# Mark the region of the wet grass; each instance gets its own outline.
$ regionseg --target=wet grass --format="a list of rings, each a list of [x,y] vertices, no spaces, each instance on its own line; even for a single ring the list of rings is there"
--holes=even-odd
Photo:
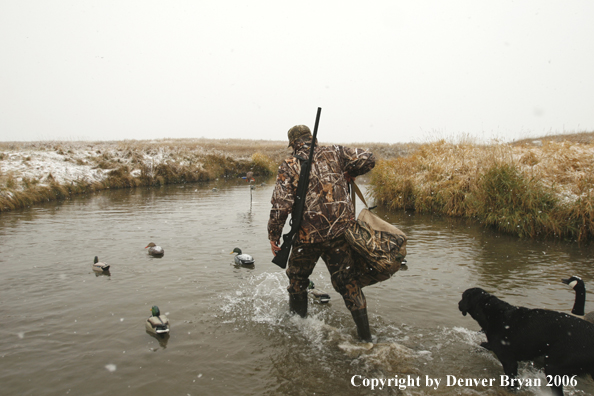
[[[594,138],[594,133],[582,133],[573,135],[551,136],[505,144],[498,143],[483,145],[469,142],[451,143],[442,141],[420,145],[412,154],[398,158],[379,161],[371,177],[371,193],[377,202],[393,210],[402,209],[451,216],[473,218],[489,227],[521,237],[553,237],[581,241],[594,240]]]

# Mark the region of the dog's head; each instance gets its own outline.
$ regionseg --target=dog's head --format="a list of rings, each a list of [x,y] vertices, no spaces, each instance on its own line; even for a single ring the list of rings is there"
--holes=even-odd
[[[462,297],[458,305],[460,310],[465,317],[468,312],[474,317],[474,315],[484,303],[492,296],[481,288],[470,288],[463,292]]]
[[[514,307],[504,301],[499,299],[480,288],[472,288],[467,290],[462,294],[462,299],[459,303],[459,309],[463,315],[470,314],[474,320],[476,320],[483,330],[487,333],[493,326],[501,323],[506,312]]]

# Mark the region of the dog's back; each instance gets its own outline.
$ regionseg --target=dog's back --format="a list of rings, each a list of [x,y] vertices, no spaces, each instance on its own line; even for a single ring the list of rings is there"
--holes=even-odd
[[[503,347],[511,350],[518,360],[531,360],[537,357],[545,355],[556,361],[562,360],[565,355],[576,361],[585,359],[594,369],[594,324],[564,313],[542,309],[531,309],[523,307],[518,307],[504,313],[502,322],[486,335],[491,343],[490,337],[494,338],[493,342],[499,341]]]
[[[533,309],[513,306],[478,288],[473,288],[464,292],[458,307],[463,314],[469,313],[479,324],[485,333],[489,342],[489,346],[501,362],[507,375],[517,376],[517,361],[533,360],[538,357],[545,356],[545,371],[547,375],[564,375],[587,374],[594,376],[594,324],[564,313],[542,309]]]

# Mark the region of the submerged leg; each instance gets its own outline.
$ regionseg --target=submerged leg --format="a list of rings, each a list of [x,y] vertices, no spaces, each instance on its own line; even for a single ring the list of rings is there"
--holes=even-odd
[[[297,314],[303,318],[307,317],[308,299],[307,292],[305,293],[290,293],[289,298],[289,306],[291,312]]]
[[[544,370],[547,377],[555,378],[556,377],[562,377],[568,373],[567,368],[560,366],[555,366],[551,365],[551,360],[547,357],[545,357],[545,368]],[[563,396],[564,392],[563,391],[563,387],[562,383],[559,385],[555,385],[551,386],[551,390],[553,395],[558,396]],[[571,372],[571,370],[568,371]]]
[[[360,339],[365,342],[371,342],[371,337],[366,307],[366,300],[360,285],[355,268],[352,251],[345,239],[342,237],[328,242],[327,248],[322,255],[322,258],[325,262],[331,274],[332,285],[337,292],[341,294],[347,308],[351,312],[354,321],[357,327],[357,331]]]
[[[359,338],[362,342],[372,342],[372,339],[370,331],[367,313],[367,308],[351,311],[351,313],[357,327],[357,331]]]
[[[297,314],[302,317],[307,317],[308,298],[307,289],[309,285],[309,278],[320,255],[319,244],[296,244],[293,248],[288,262],[288,266],[286,273],[289,279],[289,285],[287,289],[289,293],[289,305],[290,311]]]

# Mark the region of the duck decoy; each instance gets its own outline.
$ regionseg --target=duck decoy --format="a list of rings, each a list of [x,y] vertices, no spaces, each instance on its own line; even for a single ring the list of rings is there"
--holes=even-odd
[[[164,334],[169,333],[170,329],[169,321],[165,315],[161,315],[158,307],[154,305],[151,309],[151,316],[147,319],[146,324],[146,331],[153,334],[163,335]]]
[[[145,249],[148,248],[148,254],[155,257],[161,257],[164,255],[164,251],[163,248],[155,244],[156,243],[150,242],[145,248]]]
[[[253,172],[250,171],[245,174],[247,175],[241,178],[244,179],[249,183],[253,181],[254,183],[255,181],[255,179],[253,177]]]
[[[98,256],[95,256],[94,258],[94,262],[92,267],[94,271],[99,272],[108,272],[110,268],[110,265],[107,264],[99,261]]]
[[[330,300],[330,295],[323,291],[315,288],[315,285],[313,281],[310,281],[308,288],[308,293],[311,294],[315,301],[316,301],[322,304],[328,303]]]
[[[408,270],[407,261],[405,258],[401,260],[401,265],[400,269],[401,271],[405,271]]]
[[[252,265],[254,264],[254,260],[252,256],[251,255],[242,253],[241,249],[236,247],[230,254],[237,253],[237,254],[234,258],[235,264],[240,265]]]
[[[594,311],[585,314],[585,309],[586,293],[585,284],[581,277],[573,276],[568,279],[562,279],[563,283],[570,286],[575,292],[575,298],[574,305],[571,312],[574,316],[577,316],[589,322],[594,323]]]

